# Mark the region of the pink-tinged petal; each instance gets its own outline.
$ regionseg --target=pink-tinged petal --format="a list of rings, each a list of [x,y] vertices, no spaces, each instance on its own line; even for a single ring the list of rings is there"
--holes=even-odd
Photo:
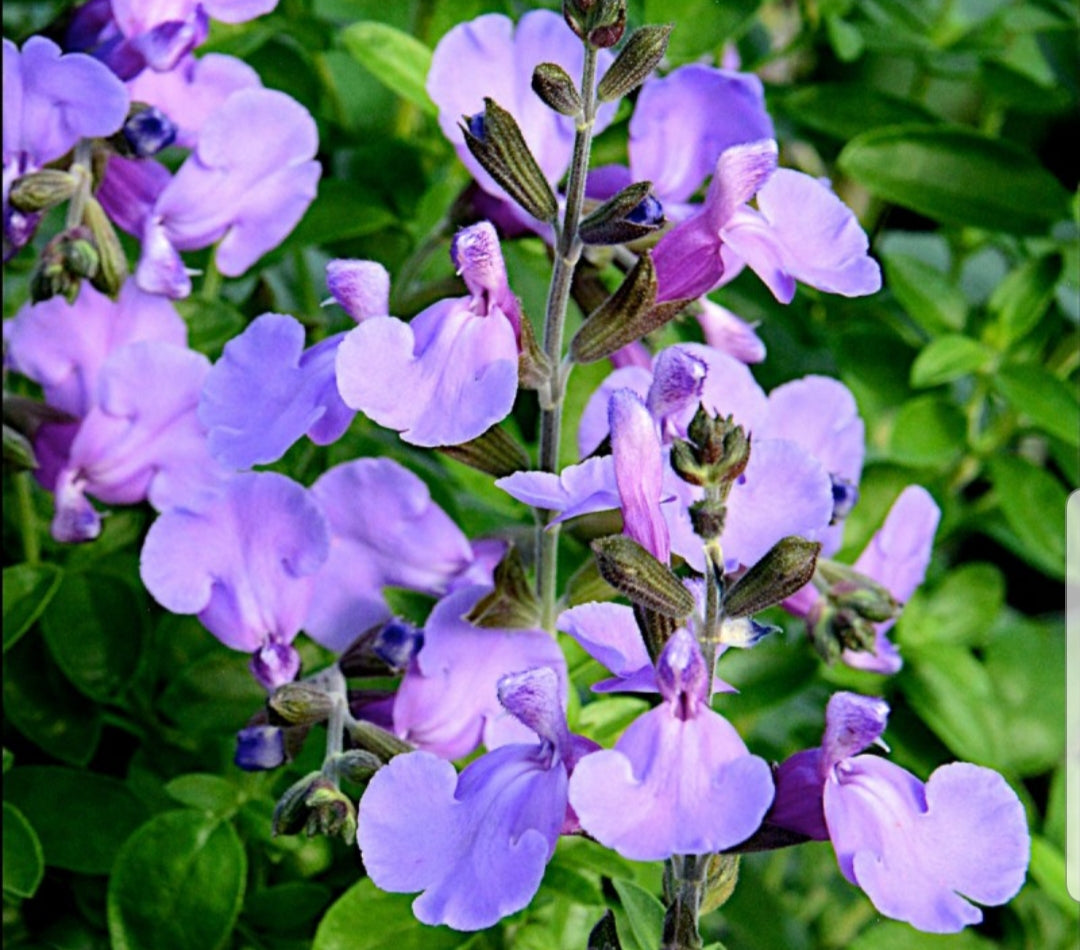
[[[115,302],[84,281],[73,306],[59,296],[37,304],[24,306],[13,320],[3,323],[7,366],[41,384],[48,405],[78,417],[84,416],[94,403],[98,377],[102,365],[111,353],[128,343],[144,340],[186,345],[187,327],[170,302],[160,297],[144,293],[131,281],[124,284]]]
[[[652,181],[655,194],[665,203],[687,201],[713,171],[721,154],[731,147],[774,137],[773,124],[765,110],[763,85],[756,76],[692,64],[678,68],[663,78],[649,79],[641,89],[630,125],[629,153],[634,179]]]
[[[749,207],[740,207],[730,216],[722,230],[724,273],[722,283],[727,284],[740,273],[744,265],[750,267],[766,285],[780,303],[789,304],[794,297],[797,282],[788,269],[783,251],[772,228],[759,212]]]
[[[475,438],[509,414],[516,394],[518,352],[513,325],[498,309],[486,317],[470,311],[468,297],[441,301],[424,311],[408,325],[392,317],[372,317],[346,335],[337,352],[338,388],[346,404],[385,426],[400,431],[405,441],[422,446],[453,445]]]
[[[316,592],[303,627],[315,640],[332,649],[343,650],[360,632],[391,615],[381,593],[385,586],[401,587],[433,595],[444,595],[457,577],[469,568],[474,556],[466,536],[434,502],[424,481],[391,459],[360,459],[334,467],[322,475],[310,489],[329,522],[331,537],[329,559],[316,577]]]
[[[961,763],[944,766],[933,773],[926,785],[895,764],[872,756],[859,756],[838,765],[824,787],[824,805],[827,824],[842,872],[865,891],[881,914],[907,922],[926,932],[953,933],[982,920],[982,912],[965,898],[992,905],[1004,903],[1017,893],[1025,879],[1030,843],[1023,806],[1001,776],[988,769]]]
[[[559,521],[585,514],[619,508],[619,499],[612,456],[590,458],[580,464],[567,467],[559,474],[540,472],[519,472],[497,480],[495,484],[517,500],[534,507],[560,512]]]
[[[3,40],[4,97],[3,154],[5,165],[12,158],[21,154],[30,166],[38,167],[63,155],[83,137],[107,136],[118,130],[128,114],[128,94],[122,83],[106,66],[90,56],[79,53],[62,54],[56,43],[42,36],[31,36],[20,50],[9,40]]]
[[[336,302],[358,323],[369,317],[389,315],[390,276],[385,267],[375,261],[342,259],[329,261],[326,267],[327,288]]]
[[[777,170],[778,147],[775,141],[766,139],[732,147],[722,153],[716,163],[714,175],[707,192],[703,213],[710,227],[717,235],[726,226],[736,212],[752,198],[767,183]]]
[[[790,296],[777,279],[767,276],[777,262],[784,274],[818,289],[851,297],[875,293],[881,286],[880,266],[868,255],[868,239],[851,210],[824,183],[810,176],[787,169],[779,169],[758,191],[757,200],[759,222],[755,225],[746,220],[746,235],[741,234],[743,223],[724,231],[724,239],[763,279],[781,302],[789,302]],[[747,209],[745,215],[756,215]]]
[[[754,325],[747,323],[729,310],[705,298],[698,301],[700,309],[697,317],[707,344],[747,364],[757,363],[764,360],[766,353],[765,346],[754,330]]]
[[[133,236],[141,237],[147,227],[154,204],[171,179],[169,172],[165,167],[156,161],[144,159],[128,159],[112,154],[108,159],[105,175],[96,195],[110,219],[119,227]]]
[[[670,539],[660,507],[664,474],[664,458],[655,422],[641,399],[629,389],[615,391],[611,398],[609,413],[614,469],[624,524],[624,532],[664,564],[670,560]]]
[[[289,643],[298,631],[309,606],[314,587],[314,575],[326,560],[330,541],[326,522],[310,492],[276,472],[260,472],[235,475],[215,500],[198,511],[174,507],[160,516],[151,527],[142,550],[140,572],[145,586],[161,605],[176,613],[197,614],[204,625],[228,647],[255,652],[269,642]]]
[[[531,90],[531,77],[535,66],[542,62],[556,62],[572,76],[580,76],[583,62],[583,46],[566,27],[561,17],[549,10],[527,12],[516,25],[508,18],[499,14],[487,14],[453,28],[436,44],[427,81],[427,91],[438,108],[440,128],[480,186],[488,193],[505,199],[505,193],[469,153],[459,125],[464,118],[484,111],[484,97],[490,97],[514,116],[543,173],[554,185],[561,179],[570,162],[573,147],[574,119],[559,115],[544,104]],[[596,132],[601,131],[613,118],[616,103],[601,105],[597,118]],[[602,50],[597,70],[601,75],[613,58]]]
[[[222,356],[208,374],[199,403],[199,418],[208,430],[210,451],[221,463],[237,470],[276,461],[303,435],[320,436],[323,444],[337,440],[353,418],[337,392],[334,362],[341,336],[332,337],[304,352],[304,327],[292,316],[268,313],[257,318],[239,335],[226,344]]]
[[[399,736],[446,758],[458,758],[471,752],[483,740],[490,746],[513,735],[513,741],[528,741],[531,732],[506,713],[498,701],[496,683],[504,675],[546,665],[557,671],[565,691],[565,660],[553,638],[541,630],[504,630],[476,627],[462,619],[488,589],[473,587],[452,591],[436,605],[426,624],[424,645],[413,661],[398,690],[394,707],[394,729]],[[491,727],[497,723],[512,723],[517,728],[492,732]]]
[[[786,440],[763,440],[754,443],[747,469],[730,491],[724,531],[721,540],[726,563],[732,571],[739,564],[748,567],[757,562],[781,538],[792,535],[813,539],[830,523],[833,505],[831,482],[822,465],[796,444]]]
[[[720,236],[703,211],[677,225],[660,239],[652,254],[658,284],[657,301],[662,302],[698,297],[718,286],[725,272],[721,254]]]
[[[656,690],[654,669],[631,608],[613,603],[586,603],[563,611],[557,622],[557,629],[573,638],[586,652],[618,677],[625,679],[634,677],[646,669],[652,682],[652,690]]]
[[[901,604],[907,600],[923,580],[931,557],[935,534],[940,518],[940,510],[928,492],[920,486],[907,486],[893,504],[882,527],[873,537],[854,565],[855,569],[884,585]],[[887,635],[894,622],[875,624],[875,646],[872,652],[844,650],[841,659],[851,667],[891,675],[903,666],[900,654]]]
[[[170,71],[144,70],[127,84],[132,100],[149,104],[160,108],[178,127],[176,144],[187,149],[196,147],[201,129],[212,114],[234,93],[242,89],[259,88],[262,84],[257,72],[241,60],[227,55],[209,53],[198,58],[188,55]]]
[[[611,395],[619,389],[629,389],[645,400],[652,382],[651,367],[628,366],[618,368],[611,373],[589,399],[582,413],[578,429],[578,445],[580,456],[586,458],[599,447],[609,433],[609,407]]]
[[[679,719],[668,702],[636,719],[613,749],[597,752],[579,761],[570,780],[569,799],[584,828],[601,843],[632,860],[657,861],[675,854],[704,854],[728,848],[749,837],[759,825],[774,796],[770,769],[763,759],[750,755],[734,727],[711,709],[702,708],[696,717]]]
[[[467,931],[483,929],[527,905],[539,887],[547,861],[552,855],[566,809],[566,771],[561,767],[547,768],[536,746],[511,746],[494,751],[471,764],[458,778],[452,765],[422,751],[395,758],[374,776],[361,802],[358,817],[358,842],[368,874],[379,888],[393,892],[424,891],[412,905],[417,918],[428,925],[445,925]],[[418,815],[414,803],[423,802],[423,813]]]

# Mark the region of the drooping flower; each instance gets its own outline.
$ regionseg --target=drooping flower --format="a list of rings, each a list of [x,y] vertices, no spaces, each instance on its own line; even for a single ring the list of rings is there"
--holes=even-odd
[[[159,516],[148,532],[141,554],[140,571],[144,585],[161,605],[175,613],[196,614],[205,627],[228,647],[252,654],[252,673],[269,690],[295,678],[300,660],[292,643],[306,616],[315,587],[315,575],[328,556],[329,534],[324,516],[309,491],[276,472],[235,474],[212,499],[197,507],[171,509]]]
[[[542,62],[553,62],[565,69],[571,77],[580,77],[583,63],[583,46],[556,13],[545,9],[527,12],[516,25],[502,14],[486,14],[450,29],[434,48],[426,89],[439,110],[440,128],[483,191],[505,201],[508,214],[532,227],[537,223],[516,206],[467,149],[460,125],[463,116],[472,116],[484,110],[484,97],[490,97],[514,116],[530,149],[547,179],[555,185],[569,168],[573,149],[574,119],[556,113],[541,101],[530,87],[534,68]],[[616,103],[601,105],[594,130],[597,134],[609,124],[615,114]],[[598,77],[613,59],[605,49],[598,56]]]
[[[881,284],[880,268],[868,254],[868,239],[852,213],[823,182],[802,173],[776,167],[777,147],[774,141],[765,140],[731,147],[719,156],[703,208],[663,236],[653,254],[659,286],[658,301],[697,297],[734,277],[745,264],[751,266],[781,303],[789,303],[794,296],[796,279],[827,292],[856,297],[876,292]],[[756,196],[756,210],[746,203]]]
[[[4,261],[31,239],[40,215],[18,211],[9,205],[9,192],[15,180],[64,155],[83,138],[110,135],[118,130],[127,116],[129,98],[123,84],[102,64],[83,54],[63,54],[57,45],[45,37],[31,36],[20,49],[9,40],[3,39],[3,101],[2,186],[4,225]]]
[[[971,764],[955,763],[939,767],[925,783],[885,758],[858,754],[879,739],[885,727],[889,707],[881,700],[840,692],[829,699],[822,747],[794,754],[776,772],[776,802],[766,821],[819,840],[831,839],[843,875],[865,892],[879,912],[927,932],[952,933],[982,921],[982,913],[968,899],[993,906],[1007,902],[1023,886],[1031,844],[1022,803],[998,772]]]
[[[464,534],[433,500],[427,487],[421,479],[395,461],[385,458],[356,460],[329,469],[310,488],[327,518],[331,536],[329,557],[317,576],[315,593],[303,627],[311,637],[331,649],[341,651],[361,632],[391,617],[383,592],[384,587],[399,587],[439,597],[460,586],[490,584],[492,565],[475,551]]]
[[[757,829],[774,796],[769,766],[760,757],[752,756],[734,728],[708,705],[712,682],[696,639],[683,627],[670,638],[656,664],[656,680],[664,702],[635,720],[612,749],[595,753],[581,760],[570,779],[569,798],[584,829],[603,844],[632,860],[660,860],[675,854],[704,854],[722,850],[743,841]]]
[[[893,504],[882,526],[874,535],[853,566],[854,570],[883,585],[900,605],[907,601],[925,577],[941,512],[931,495],[922,486],[912,485],[904,489]],[[895,621],[889,620],[875,624],[875,645],[872,651],[843,650],[841,658],[848,666],[888,675],[896,673],[903,664],[898,649],[886,636]],[[797,616],[805,616],[811,624],[815,621],[817,611],[824,609],[824,601],[813,585],[808,585],[784,602],[785,608]]]
[[[453,591],[439,601],[425,624],[423,646],[406,671],[396,696],[393,715],[395,733],[421,748],[446,758],[457,758],[472,752],[481,742],[489,748],[522,739],[522,727],[504,714],[496,695],[496,683],[506,673],[539,666],[549,666],[559,674],[560,689],[565,691],[565,660],[553,638],[541,629],[510,630],[478,627],[463,619],[490,587],[470,586]]]
[[[504,418],[512,408],[517,389],[521,310],[510,290],[496,232],[490,223],[482,222],[456,234],[452,254],[470,290],[470,296],[440,300],[407,323],[388,316],[367,318],[340,343],[337,356],[338,387],[344,402],[384,426],[399,431],[406,442],[423,446],[454,445],[473,439]]]
[[[552,669],[541,667],[502,676],[497,689],[499,702],[528,729],[529,739],[488,752],[458,775],[450,763],[424,751],[397,756],[373,777],[359,805],[358,840],[366,871],[378,887],[393,892],[423,892],[413,904],[414,913],[423,923],[468,931],[483,929],[527,905],[536,893],[560,834],[579,829],[567,799],[567,779],[582,757],[597,748],[591,741],[567,731],[559,678]]]

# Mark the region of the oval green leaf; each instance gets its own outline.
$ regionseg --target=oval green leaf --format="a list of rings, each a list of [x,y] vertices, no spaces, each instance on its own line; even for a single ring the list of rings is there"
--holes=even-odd
[[[1016,410],[1029,418],[1034,426],[1074,446],[1080,445],[1080,403],[1073,388],[1038,364],[1010,364],[1003,367],[993,378],[994,386]]]
[[[246,855],[240,840],[232,826],[203,813],[185,810],[162,813],[141,827],[126,843],[119,855],[109,882],[107,903],[109,931],[115,950],[189,950],[194,947],[216,950],[224,945],[231,933],[242,903],[246,878]]]
[[[24,634],[43,612],[60,586],[62,573],[55,565],[24,563],[3,569],[2,613],[3,621],[3,651],[5,652]]]
[[[380,892],[369,879],[365,878],[352,887],[330,907],[319,926],[315,936],[313,950],[381,950],[390,946],[396,950],[453,950],[462,944],[461,935],[445,927],[429,927],[416,920],[411,909],[413,896]]]
[[[379,81],[404,99],[415,105],[428,115],[435,116],[438,110],[428,95],[425,86],[432,56],[431,50],[416,38],[387,24],[374,21],[365,21],[353,24],[342,31],[341,38],[348,52]]]
[[[4,777],[5,796],[22,810],[37,830],[47,865],[87,874],[105,874],[109,872],[123,843],[148,817],[147,807],[118,779],[96,773],[55,766],[18,766]]]
[[[910,379],[913,388],[927,388],[951,381],[985,368],[992,358],[992,353],[978,341],[962,335],[952,334],[934,340],[921,351],[912,365]]]
[[[902,124],[932,123],[934,118],[928,111],[915,103],[874,89],[863,83],[828,82],[809,86],[802,86],[781,98],[779,105],[781,111],[798,124],[846,142],[869,129]]]
[[[1027,152],[1012,144],[961,128],[943,128],[921,125],[901,125],[870,131],[849,142],[838,159],[841,170],[880,197],[941,222],[1020,234],[1041,234],[1067,213],[1067,195],[1062,185]]]
[[[1053,474],[1021,457],[1002,455],[990,460],[989,469],[1001,510],[1031,564],[1051,575],[1064,579],[1066,554],[1066,530],[1065,515],[1067,496],[1066,489]]]
[[[17,807],[4,800],[3,805],[3,890],[5,897],[28,898],[34,895],[44,874],[44,863],[41,846],[33,827]]]
[[[968,304],[961,290],[939,270],[928,263],[908,254],[890,253],[883,256],[887,285],[909,316],[932,336],[947,330],[959,331],[963,329],[967,318]]]
[[[958,410],[949,402],[936,396],[926,395],[907,401],[899,410],[889,440],[889,451],[893,460],[912,466],[944,467],[952,463],[963,450],[965,443],[965,423]]]

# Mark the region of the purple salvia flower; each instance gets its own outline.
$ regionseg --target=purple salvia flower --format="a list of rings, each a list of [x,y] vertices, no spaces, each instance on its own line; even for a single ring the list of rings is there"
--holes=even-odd
[[[384,586],[400,587],[440,597],[466,578],[478,584],[483,581],[472,570],[476,558],[467,538],[431,497],[428,488],[420,478],[391,459],[360,459],[334,467],[322,475],[310,489],[327,518],[331,537],[330,556],[316,578],[316,591],[303,627],[315,639],[332,650],[342,651],[360,632],[392,616],[382,593]],[[492,581],[489,569],[485,582]]]
[[[135,276],[140,286],[149,291],[180,298],[190,293],[191,283],[178,252],[206,247],[216,243],[215,260],[222,274],[237,277],[286,237],[313,201],[321,167],[314,158],[318,143],[315,122],[305,108],[282,92],[263,89],[243,89],[230,96],[203,124],[196,148],[157,197],[141,224],[143,251]]]
[[[557,620],[557,629],[573,638],[586,652],[614,674],[613,678],[599,682],[592,687],[593,692],[658,692],[655,668],[650,658],[632,609],[620,604],[592,602],[578,605],[562,612]]]
[[[15,180],[64,155],[83,138],[110,135],[118,130],[127,116],[129,100],[123,85],[105,66],[88,56],[78,53],[63,55],[57,45],[45,37],[33,36],[26,41],[21,50],[8,40],[3,39],[3,130],[2,153],[3,254],[5,262],[30,240],[41,216],[17,211],[8,204],[9,191]]]
[[[665,565],[670,561],[670,536],[660,508],[664,476],[665,462],[654,418],[639,397],[630,390],[618,390],[611,397],[609,413],[614,471],[624,523],[624,532]]]
[[[297,439],[306,434],[315,444],[326,445],[338,440],[347,428],[355,414],[343,403],[337,389],[334,368],[337,348],[344,334],[336,334],[304,351],[304,328],[293,316],[270,313],[258,317],[239,335],[226,344],[222,356],[208,374],[199,405],[199,418],[208,429],[210,452],[223,464],[237,470],[278,460]]]
[[[841,692],[831,697],[826,712],[826,727],[822,747],[795,754],[778,767],[776,802],[766,822],[819,839],[831,839],[843,876],[864,890],[878,912],[928,932],[953,933],[982,920],[982,912],[966,898],[990,905],[1006,903],[1024,883],[1031,845],[1023,805],[1002,777],[992,770],[963,762],[938,767],[925,784],[904,769],[880,757],[858,754],[881,737],[889,709],[882,700]]]
[[[437,603],[424,627],[424,644],[406,672],[394,701],[394,732],[426,750],[446,758],[458,758],[471,752],[482,742],[489,748],[520,740],[525,734],[516,720],[506,718],[497,700],[496,683],[506,673],[544,665],[558,671],[561,690],[565,691],[565,661],[554,639],[542,630],[506,630],[476,627],[462,618],[490,588],[472,586],[453,591]]]
[[[469,296],[443,300],[426,309],[407,324],[392,317],[370,317],[349,333],[338,348],[337,373],[339,392],[347,405],[364,413],[381,425],[400,431],[404,441],[423,446],[454,445],[474,439],[509,414],[517,391],[520,309],[503,310],[513,296],[509,289],[495,231],[488,221],[460,231],[455,239],[453,255],[459,261],[467,284],[478,290]]]
[[[496,480],[495,485],[523,503],[531,506],[559,512],[559,516],[550,523],[557,523],[586,514],[618,508],[620,503],[612,456],[590,458],[579,464],[567,467],[560,474],[535,471],[517,472]]]
[[[234,761],[237,766],[246,771],[266,771],[276,769],[285,763],[286,759],[284,734],[281,728],[268,725],[258,725],[247,727],[238,731]]]
[[[263,85],[256,71],[240,59],[222,54],[210,53],[197,59],[189,55],[168,72],[144,71],[127,84],[132,100],[146,103],[161,109],[177,127],[176,145],[187,148],[195,148],[202,128],[211,116],[233,94],[241,90],[259,88]]]
[[[700,309],[697,315],[706,343],[712,348],[726,353],[744,363],[751,364],[758,363],[764,360],[766,353],[764,344],[755,332],[754,325],[747,323],[732,312],[703,296],[698,302]]]
[[[559,676],[549,668],[536,668],[502,677],[498,683],[498,700],[531,731],[525,741],[493,750],[469,765],[459,776],[450,763],[422,751],[396,757],[373,777],[359,805],[358,842],[367,872],[378,887],[393,892],[423,892],[412,905],[415,915],[424,923],[468,931],[483,929],[527,905],[536,893],[560,833],[577,830],[576,818],[567,803],[567,778],[580,758],[597,747],[587,739],[568,733]]]
[[[60,296],[35,304],[26,304],[13,319],[4,323],[5,354],[7,367],[28,377],[41,385],[47,404],[77,418],[83,417],[95,403],[98,377],[102,366],[110,354],[126,344],[142,340],[165,342],[183,347],[187,341],[186,325],[170,301],[140,291],[133,281],[126,281],[115,302],[84,281],[73,306]]]
[[[580,458],[586,459],[602,444],[609,434],[609,409],[611,394],[620,389],[628,389],[634,392],[643,400],[647,399],[653,378],[651,357],[648,367],[636,365],[619,367],[610,373],[586,404],[579,422],[577,441]]]
[[[483,112],[485,96],[493,99],[512,114],[547,180],[556,184],[568,170],[573,150],[574,120],[551,111],[530,88],[533,69],[542,62],[553,62],[563,67],[572,77],[580,76],[583,63],[583,47],[558,14],[546,9],[526,13],[517,24],[501,14],[487,14],[454,27],[436,44],[427,81],[427,91],[438,108],[440,127],[480,187],[491,195],[506,201],[510,215],[535,227],[536,223],[508,199],[506,194],[469,152],[459,125],[463,117]],[[613,118],[617,104],[611,103],[599,107],[594,131],[599,134]],[[613,57],[606,50],[599,53],[598,76],[602,76]]]
[[[353,320],[359,323],[368,317],[389,315],[390,275],[382,265],[374,261],[345,259],[336,259],[329,262],[326,268],[326,281],[333,300],[337,302]]]
[[[703,396],[708,370],[707,363],[681,347],[669,347],[657,354],[652,367],[653,377],[646,399],[649,412],[656,421],[666,441],[670,441],[680,431],[675,421],[695,412]]]
[[[301,486],[274,472],[233,475],[216,497],[197,508],[174,508],[161,515],[149,529],[141,554],[140,573],[146,588],[163,607],[178,614],[197,614],[204,626],[228,647],[253,654],[252,670],[268,690],[296,677],[300,661],[291,643],[308,612],[315,585],[315,575],[329,556],[329,534],[325,519],[312,495]]]
[[[750,753],[733,727],[709,706],[709,679],[698,644],[689,632],[680,628],[667,643],[656,665],[656,677],[664,702],[634,721],[613,748],[583,758],[570,778],[569,799],[585,830],[603,844],[632,860],[660,860],[675,854],[706,854],[734,846],[754,832],[773,799],[773,787],[768,764]]]

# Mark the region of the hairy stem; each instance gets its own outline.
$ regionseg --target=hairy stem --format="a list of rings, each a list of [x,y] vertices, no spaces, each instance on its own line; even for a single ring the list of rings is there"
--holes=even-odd
[[[582,246],[578,233],[597,104],[595,95],[597,50],[586,44],[581,89],[583,108],[577,124],[563,219],[557,234],[554,267],[547,301],[543,339],[544,350],[555,369],[547,398],[541,400],[539,463],[540,471],[557,472],[566,375],[559,370],[562,355],[564,326],[574,269],[580,256]],[[557,575],[558,527],[548,528],[551,513],[538,510],[537,543],[537,581],[542,623],[547,630],[553,630],[555,618]]]
[[[672,900],[665,917],[661,950],[698,950],[702,947],[698,919],[709,855],[674,855],[671,860],[673,877],[672,886]]]

